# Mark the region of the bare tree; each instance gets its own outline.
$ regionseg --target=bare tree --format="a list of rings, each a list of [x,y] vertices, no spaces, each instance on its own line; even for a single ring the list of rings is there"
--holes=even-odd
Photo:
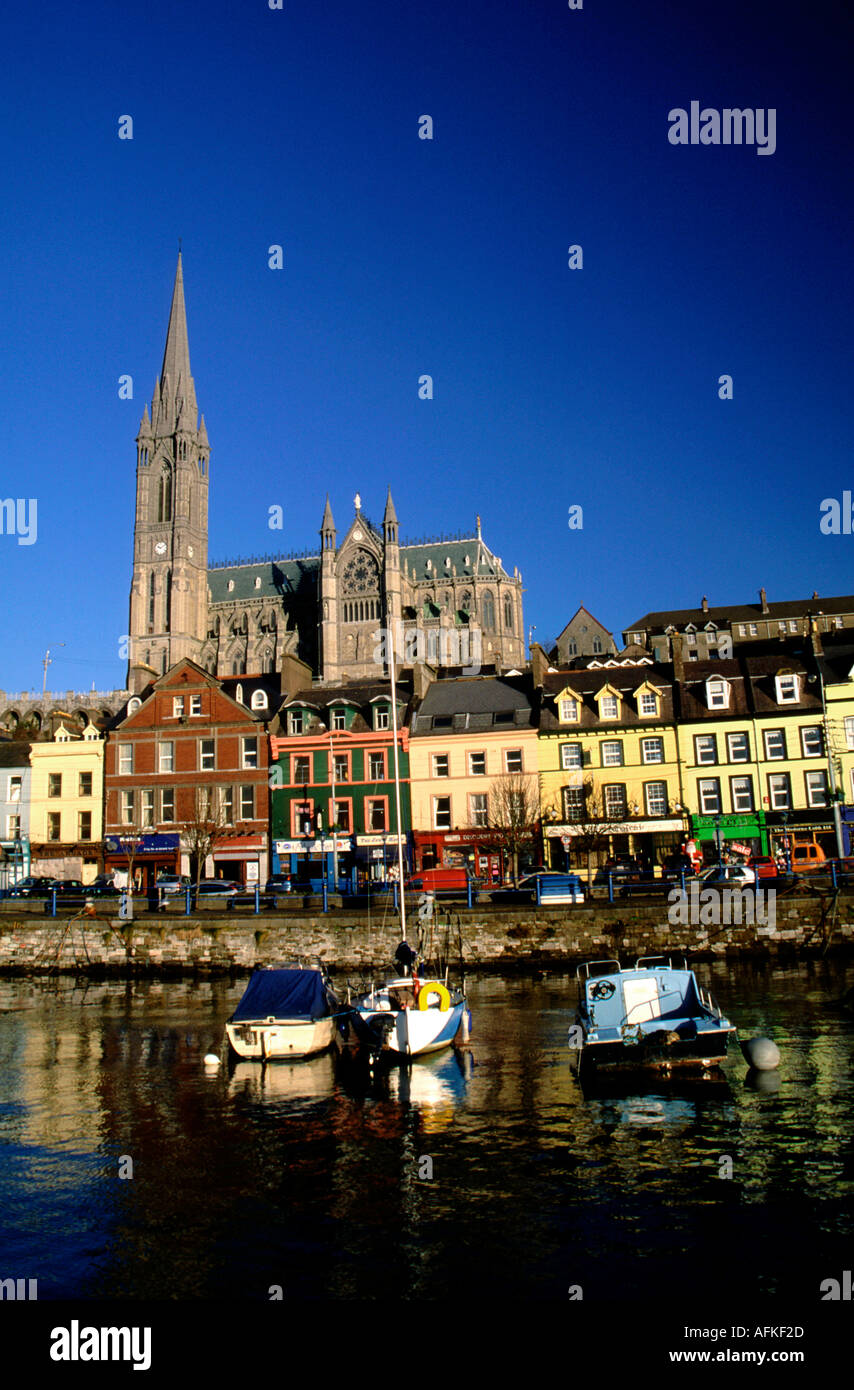
[[[194,789],[194,796],[191,816],[180,823],[181,837],[189,853],[191,870],[197,890],[201,879],[205,863],[216,847],[227,835],[227,817],[225,801],[221,789],[214,786],[199,786]]]
[[[487,818],[487,825],[496,844],[510,860],[514,886],[518,881],[519,856],[522,850],[537,841],[540,818],[538,780],[533,774],[508,773],[494,780],[489,788]]]
[[[606,814],[602,793],[597,791],[592,778],[587,778],[577,786],[563,788],[563,804],[558,808],[553,804],[544,811],[546,819],[559,819],[562,823],[573,826],[572,835],[573,849],[580,856],[586,856],[588,884],[592,881],[591,869],[593,856],[597,858],[597,866],[602,855],[608,853],[610,848],[610,837],[624,828],[622,819],[614,821]]]

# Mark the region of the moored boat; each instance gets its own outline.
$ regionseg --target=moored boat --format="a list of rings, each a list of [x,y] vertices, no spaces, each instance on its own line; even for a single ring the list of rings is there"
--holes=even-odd
[[[646,1073],[660,1077],[702,1078],[715,1076],[727,1052],[728,1040],[737,1030],[722,1014],[712,995],[698,984],[694,972],[667,956],[639,957],[634,967],[623,968],[617,960],[586,962],[577,968],[578,1007],[568,1038],[582,1078],[613,1076],[628,1072]]]
[[[321,968],[297,967],[262,970],[253,975],[244,994],[225,1026],[228,1042],[235,1053],[243,1059],[260,1061],[306,1057],[322,1052],[333,1044],[336,1030],[338,1002]]]
[[[439,980],[427,978],[421,981],[415,971],[414,954],[411,972],[394,977],[350,1000],[350,1018],[357,1040],[375,1051],[389,1052],[409,1057],[433,1053],[451,1045],[455,1040],[468,1041],[469,1017],[465,996],[461,990],[450,988]]]

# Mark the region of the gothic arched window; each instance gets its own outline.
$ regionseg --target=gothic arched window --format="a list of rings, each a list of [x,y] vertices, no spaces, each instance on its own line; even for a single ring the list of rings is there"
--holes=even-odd
[[[167,633],[171,631],[171,605],[172,573],[169,569],[166,574],[165,587],[165,625],[164,629]]]
[[[378,563],[373,555],[363,550],[358,550],[346,564],[342,573],[341,591],[344,601],[342,609],[344,621],[353,621],[357,622],[375,620],[379,613],[380,576]]]
[[[491,591],[487,591],[483,594],[481,607],[482,625],[485,629],[495,629],[495,604],[494,597]]]
[[[152,571],[149,576],[148,615],[148,622],[149,626],[152,631],[155,624],[155,576]]]
[[[512,599],[510,595],[505,595],[503,604],[504,616],[504,627],[506,631],[513,632],[513,616]]]
[[[161,522],[172,520],[172,482],[171,471],[165,467],[160,474],[158,490],[158,512],[157,519]]]

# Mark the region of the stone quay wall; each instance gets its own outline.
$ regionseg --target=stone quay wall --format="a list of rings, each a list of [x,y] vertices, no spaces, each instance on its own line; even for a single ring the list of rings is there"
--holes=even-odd
[[[338,908],[327,914],[302,909],[251,914],[208,910],[192,918],[150,913],[128,924],[99,909],[96,918],[40,917],[7,900],[0,911],[0,974],[37,974],[55,971],[101,974],[212,975],[239,973],[318,956],[340,975],[388,970],[399,938],[397,918]],[[450,913],[450,925],[434,923],[432,944],[428,928],[423,949],[429,961],[441,955],[455,971],[462,955],[467,970],[572,969],[581,958],[620,958],[624,963],[637,957],[685,950],[691,960],[749,957],[760,960],[784,960],[854,952],[854,895],[840,895],[837,899],[810,897],[778,900],[775,925],[679,926],[669,924],[665,905],[607,904],[568,908],[476,908]]]

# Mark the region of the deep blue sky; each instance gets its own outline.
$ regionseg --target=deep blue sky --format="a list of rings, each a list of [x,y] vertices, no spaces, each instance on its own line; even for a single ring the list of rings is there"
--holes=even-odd
[[[3,642],[0,687],[40,689],[44,648],[54,646],[49,688],[112,688],[125,682],[117,645],[128,624],[137,423],[161,363],[178,240],[182,236],[192,367],[211,442],[210,558],[315,547],[327,488],[340,531],[348,526],[355,490],[377,522],[390,481],[404,537],[471,529],[480,511],[486,541],[524,576],[526,620],[547,643],[582,602],[615,631],[650,608],[750,601],[763,583],[770,599],[851,592],[854,537],[819,533],[819,502],[852,487],[852,23],[843,4],[586,2],[578,12],[561,0],[395,0],[214,3],[47,4],[3,16],[0,307],[0,497],[38,498],[38,542],[27,547],[0,535]],[[710,107],[777,108],[777,149],[669,145],[667,113],[695,99]],[[418,117],[428,112],[436,123],[433,142],[418,140]],[[285,531],[267,530],[271,504],[285,506]],[[284,270],[267,269],[269,244],[284,245]],[[569,243],[583,245],[584,270],[567,269]],[[134,376],[134,401],[117,399],[120,374]],[[418,400],[420,374],[434,376],[435,400]],[[584,506],[584,531],[568,530],[568,507]],[[121,115],[134,116],[134,141],[116,138]],[[733,375],[734,400],[718,400],[720,374]]]

